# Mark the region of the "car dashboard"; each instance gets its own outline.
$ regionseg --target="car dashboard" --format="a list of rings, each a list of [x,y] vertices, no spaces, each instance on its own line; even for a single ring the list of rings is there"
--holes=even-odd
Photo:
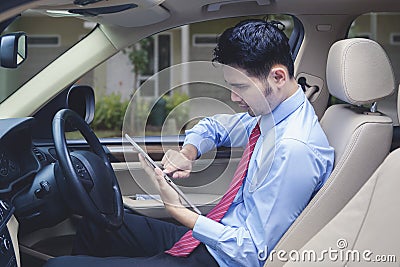
[[[40,163],[33,149],[31,133],[31,128],[34,118],[16,118],[14,119],[6,119],[0,120],[0,255],[0,266],[4,266],[8,267],[19,266],[19,255],[17,239],[17,235],[18,223],[14,216],[15,209],[14,200],[29,187],[41,167]]]
[[[17,228],[17,222],[13,216],[14,208],[8,202],[1,200],[0,205],[0,217],[1,221],[0,230],[0,255],[1,253],[0,262],[0,266],[13,267],[18,265],[19,257],[19,253],[13,248],[17,248],[18,245],[16,241],[16,234],[15,228]]]

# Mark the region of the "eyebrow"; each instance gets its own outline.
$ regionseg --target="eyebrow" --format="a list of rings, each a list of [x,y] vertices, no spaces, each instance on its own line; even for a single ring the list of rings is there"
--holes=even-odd
[[[240,83],[229,83],[227,81],[227,85],[228,84],[231,86],[238,87],[238,88],[249,87],[249,85],[248,84]]]

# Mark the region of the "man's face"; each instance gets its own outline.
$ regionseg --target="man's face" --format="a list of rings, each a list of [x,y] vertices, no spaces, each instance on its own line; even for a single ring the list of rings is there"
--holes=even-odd
[[[250,77],[245,70],[238,67],[234,68],[227,66],[223,66],[223,72],[224,78],[231,90],[231,100],[236,103],[245,110],[252,116],[256,116],[269,114],[279,103],[276,93],[276,88],[273,88],[267,79],[267,73],[265,80],[261,80],[255,77]]]

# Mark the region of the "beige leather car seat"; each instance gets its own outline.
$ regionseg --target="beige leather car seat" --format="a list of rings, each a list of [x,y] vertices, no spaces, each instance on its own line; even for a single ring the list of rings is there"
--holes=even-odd
[[[398,208],[400,204],[400,197],[398,191],[400,184],[399,174],[400,170],[400,148],[389,155],[360,190],[332,220],[315,235],[295,254],[301,256],[297,258],[286,257],[289,261],[283,266],[346,266],[350,267],[357,266],[399,266],[400,246],[400,238]],[[336,257],[329,256],[329,254],[324,255],[326,250],[335,251]],[[398,115],[400,120],[400,97],[398,97]],[[273,255],[277,261],[287,259]],[[313,254],[311,260],[306,257]]]
[[[329,52],[326,72],[329,91],[334,97],[350,104],[337,104],[328,108],[321,120],[321,124],[331,145],[335,150],[335,164],[333,172],[327,181],[292,225],[278,243],[275,249],[289,251],[299,249],[307,242],[335,216],[356,193],[382,162],[389,152],[393,132],[392,119],[376,111],[375,101],[383,98],[393,93],[394,89],[394,77],[391,65],[385,52],[380,45],[372,40],[357,38],[338,41],[333,44]],[[270,260],[271,256],[267,261],[266,266],[282,266],[283,262]],[[361,105],[373,106],[369,109],[360,107]]]

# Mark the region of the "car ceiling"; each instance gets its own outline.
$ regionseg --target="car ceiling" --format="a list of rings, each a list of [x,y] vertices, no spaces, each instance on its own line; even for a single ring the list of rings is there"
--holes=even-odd
[[[155,0],[94,0],[93,4],[79,5],[73,3],[75,2],[91,0],[43,0],[39,1],[19,0],[13,1],[3,1],[0,4],[0,10],[7,11],[0,14],[0,20],[12,17],[27,8],[32,8],[38,12],[49,14],[48,10],[54,11],[53,16],[60,16],[57,12],[74,10],[75,11],[83,10],[84,15],[79,17],[85,20],[97,22],[108,25],[127,27],[135,27],[156,24],[161,21],[167,20],[180,14],[193,21],[192,13],[198,16],[200,12],[204,18],[211,17],[217,17],[220,12],[231,15],[235,15],[257,13],[284,13],[297,15],[316,14],[336,15],[341,14],[357,15],[369,12],[383,12],[387,11],[394,12],[400,12],[400,1],[386,0],[372,0],[368,1],[362,0],[227,0]],[[130,8],[117,13],[112,13],[102,14],[95,16],[90,12],[84,12],[89,9],[93,10],[111,6],[115,7],[124,5],[134,5],[136,8]]]

